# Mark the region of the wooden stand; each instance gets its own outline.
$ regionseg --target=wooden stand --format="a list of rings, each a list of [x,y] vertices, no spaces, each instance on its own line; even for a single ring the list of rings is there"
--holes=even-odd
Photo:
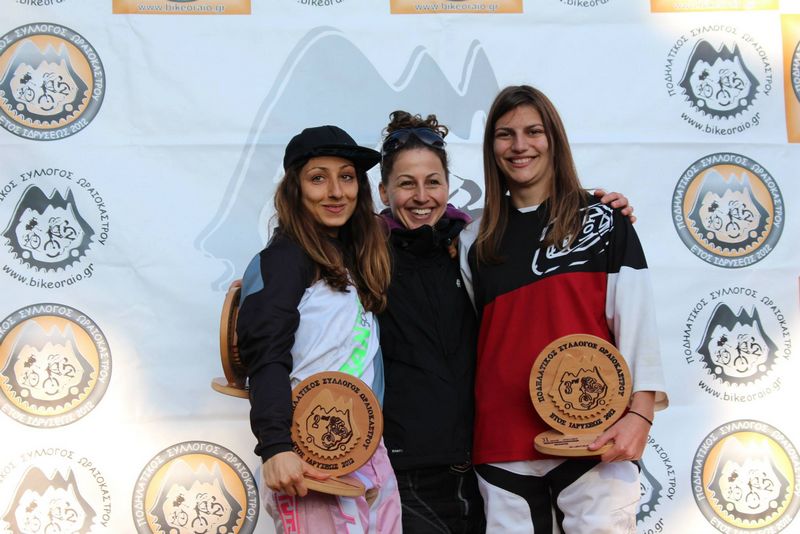
[[[357,497],[365,495],[366,489],[364,485],[358,479],[353,476],[344,475],[337,477],[332,477],[324,481],[321,481],[304,476],[304,484],[310,490],[328,494],[350,497]]]
[[[219,342],[221,362],[225,378],[213,378],[211,385],[214,390],[224,394],[242,398],[249,398],[246,386],[246,368],[240,358],[236,333],[236,326],[241,293],[241,280],[235,280],[231,284],[225,296],[220,321]]]
[[[249,399],[249,394],[246,389],[233,386],[225,379],[221,377],[212,378],[211,387],[216,391],[226,395],[245,399]]]
[[[603,447],[594,451],[589,451],[588,446],[601,434],[575,435],[566,435],[554,430],[550,430],[541,433],[535,438],[534,443],[536,450],[542,453],[550,455],[568,457],[580,457],[590,455],[601,455],[613,446],[613,442],[606,443]]]

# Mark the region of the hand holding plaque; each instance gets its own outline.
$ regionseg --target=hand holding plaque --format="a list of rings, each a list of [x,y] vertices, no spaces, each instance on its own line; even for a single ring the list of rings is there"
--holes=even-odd
[[[557,456],[587,456],[600,455],[612,447],[613,443],[608,443],[599,450],[591,451],[587,447],[623,415],[630,399],[632,386],[630,372],[624,358],[612,344],[598,337],[586,334],[576,334],[557,339],[542,350],[534,362],[530,378],[530,392],[535,410],[552,429],[536,436],[534,446],[539,452]]]

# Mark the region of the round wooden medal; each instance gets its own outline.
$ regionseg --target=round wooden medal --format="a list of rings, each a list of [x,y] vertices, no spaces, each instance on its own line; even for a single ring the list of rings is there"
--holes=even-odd
[[[246,388],[246,368],[240,357],[237,344],[236,329],[241,293],[241,280],[235,280],[231,284],[226,294],[221,312],[219,337],[221,361],[225,377],[213,378],[211,386],[214,390],[224,394],[242,398],[248,398],[248,392]]]
[[[320,481],[306,477],[304,481],[307,487],[318,491],[340,495],[364,495],[365,487],[353,477],[342,477],[364,465],[378,447],[383,432],[383,421],[379,403],[373,392],[360,379],[345,373],[331,371],[315,374],[300,382],[292,391],[294,412],[291,433],[295,451],[305,462],[319,470],[332,475],[331,479]]]
[[[588,451],[587,447],[604,431],[622,416],[630,398],[632,385],[629,368],[619,351],[609,342],[598,337],[586,334],[574,334],[557,339],[542,350],[534,362],[530,377],[530,392],[534,407],[538,414],[553,430],[544,432],[535,438],[535,447],[539,452],[559,456],[581,456],[601,454],[612,447],[611,443],[596,451]]]

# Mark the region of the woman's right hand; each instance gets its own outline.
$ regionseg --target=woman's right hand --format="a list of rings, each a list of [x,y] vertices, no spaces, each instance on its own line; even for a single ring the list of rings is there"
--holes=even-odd
[[[291,451],[277,453],[262,464],[262,474],[265,482],[269,488],[277,492],[282,492],[288,495],[304,497],[308,491],[304,483],[304,475],[319,480],[325,480],[331,476],[322,472],[302,461],[298,455]]]

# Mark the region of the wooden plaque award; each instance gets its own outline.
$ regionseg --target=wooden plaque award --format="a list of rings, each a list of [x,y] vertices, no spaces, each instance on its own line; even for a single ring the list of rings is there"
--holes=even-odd
[[[330,478],[322,481],[305,477],[304,482],[307,488],[324,493],[353,497],[365,495],[365,486],[356,478],[348,475],[363,465],[377,449],[382,435],[383,423],[379,402],[369,387],[356,377],[344,373],[332,371],[312,375],[298,384],[292,392],[293,418],[291,433],[294,451],[306,462],[321,471],[330,474]],[[240,398],[249,398],[246,368],[239,355],[236,334],[236,324],[240,299],[241,281],[236,279],[231,285],[225,297],[220,324],[220,355],[225,376],[212,379],[211,386],[215,391]]]
[[[248,392],[246,388],[246,368],[239,355],[236,333],[236,326],[241,290],[241,280],[233,280],[226,294],[223,305],[220,322],[220,353],[224,376],[213,379],[211,385],[214,390],[224,394],[242,398],[249,398]]]
[[[312,375],[298,384],[293,391],[293,422],[291,432],[295,452],[307,463],[321,471],[332,475],[330,479],[322,481],[306,477],[304,482],[309,489],[338,495],[353,496],[365,495],[365,487],[357,478],[345,476],[360,467],[370,458],[377,448],[383,431],[383,422],[378,400],[366,384],[354,376],[339,372],[330,371]]]
[[[574,334],[557,339],[542,350],[534,362],[530,377],[530,392],[534,407],[539,415],[552,429],[535,436],[534,446],[538,451],[549,455],[574,457],[599,455],[612,447],[611,441],[597,451],[589,451],[587,447],[604,431],[622,416],[629,402],[632,386],[629,368],[619,351],[609,342],[598,337],[586,334]]]

